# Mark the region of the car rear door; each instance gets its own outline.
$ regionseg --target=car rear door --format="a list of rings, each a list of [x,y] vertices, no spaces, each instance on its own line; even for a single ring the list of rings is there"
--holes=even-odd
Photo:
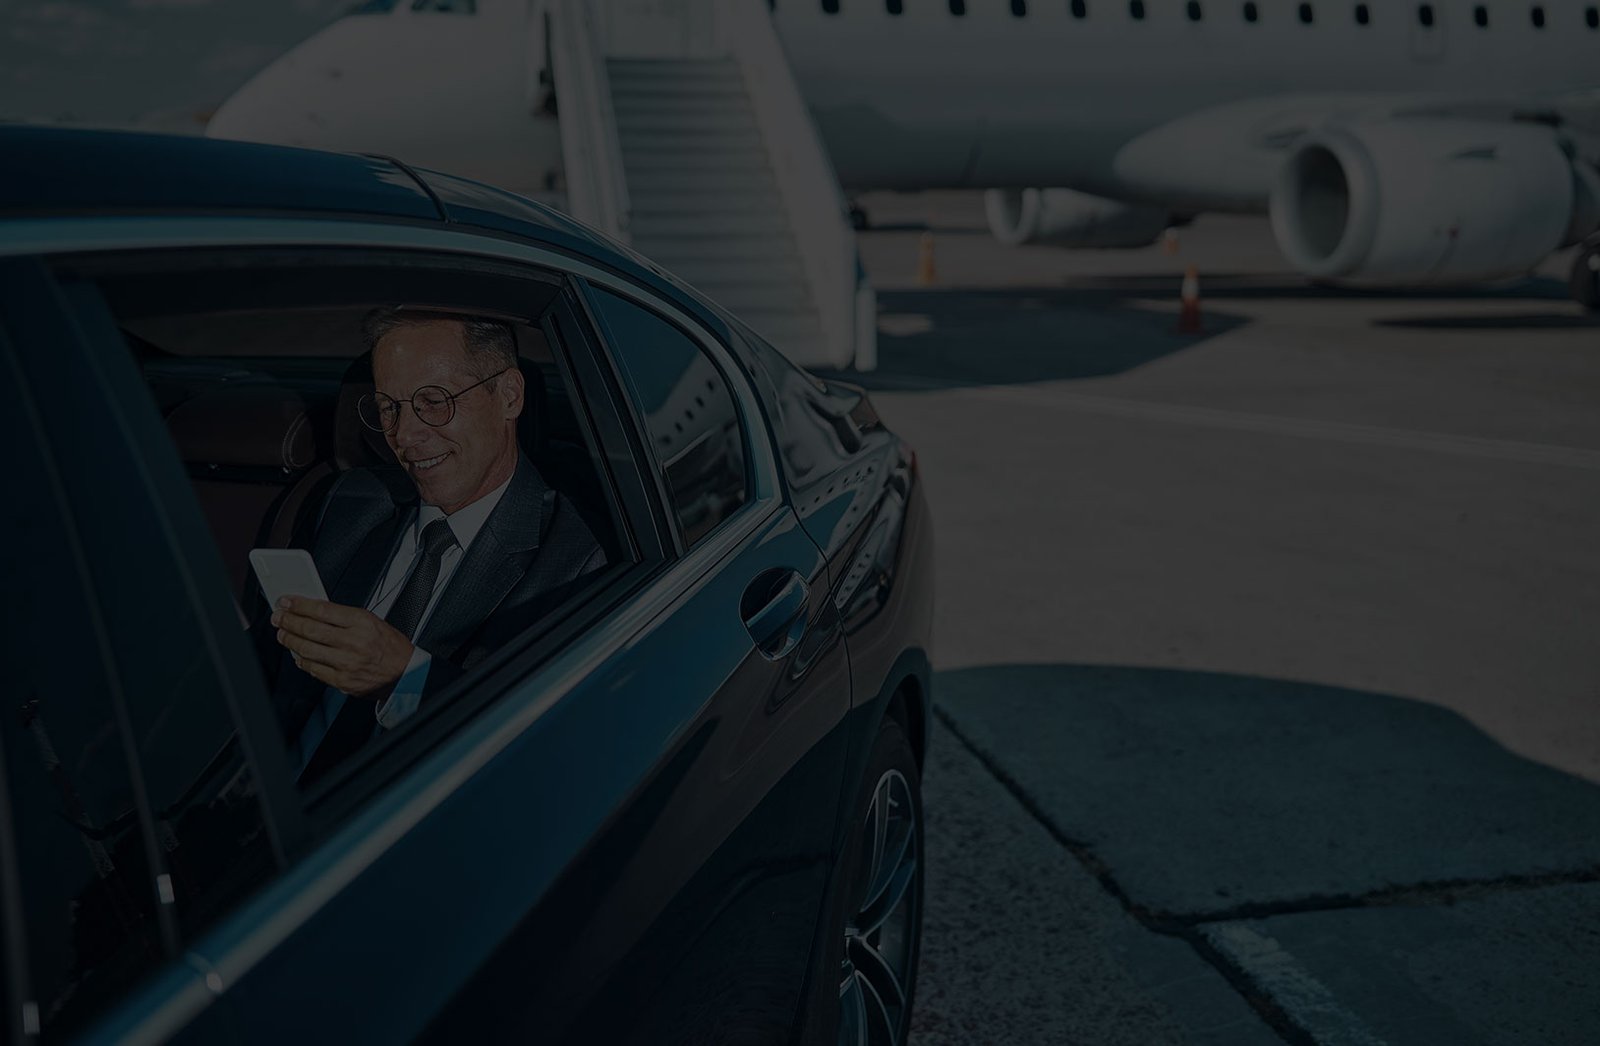
[[[610,399],[629,426],[635,454],[656,480],[655,511],[674,544],[673,558],[633,604],[638,630],[564,705],[563,737],[578,746],[563,758],[562,795],[595,798],[605,822],[533,913],[434,1029],[437,1038],[516,1039],[534,1029],[550,1042],[787,1041],[795,1032],[831,869],[851,692],[848,668],[822,556],[785,499],[754,397],[721,345],[670,305],[622,282],[581,286],[557,321],[587,395]],[[739,493],[720,485],[737,460]]]

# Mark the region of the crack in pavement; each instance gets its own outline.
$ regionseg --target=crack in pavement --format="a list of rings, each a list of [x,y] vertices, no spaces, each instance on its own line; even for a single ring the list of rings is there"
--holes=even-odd
[[[1287,915],[1407,905],[1447,905],[1491,894],[1566,885],[1600,882],[1600,866],[1555,873],[1419,882],[1360,893],[1310,896],[1291,900],[1242,904],[1206,912],[1174,913],[1152,909],[1135,901],[1089,844],[1066,834],[1004,767],[971,740],[948,711],[935,705],[934,714],[956,739],[1054,841],[1073,856],[1139,925],[1150,932],[1183,940],[1227,981],[1278,1036],[1294,1046],[1316,1046],[1317,1037],[1273,998],[1268,987],[1241,962],[1217,947],[1204,931],[1215,925]]]

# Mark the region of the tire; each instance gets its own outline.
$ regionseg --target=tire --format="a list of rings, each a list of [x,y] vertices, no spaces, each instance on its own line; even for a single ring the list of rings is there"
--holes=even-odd
[[[853,806],[853,820],[839,870],[836,901],[832,908],[830,940],[817,975],[819,994],[837,989],[836,997],[819,998],[814,1014],[821,1019],[812,1040],[846,1046],[903,1046],[909,1035],[919,953],[924,889],[924,828],[918,765],[903,726],[890,716],[880,724]]]
[[[1573,298],[1591,312],[1600,311],[1600,241],[1592,241],[1579,251],[1574,260],[1570,277],[1570,290]]]

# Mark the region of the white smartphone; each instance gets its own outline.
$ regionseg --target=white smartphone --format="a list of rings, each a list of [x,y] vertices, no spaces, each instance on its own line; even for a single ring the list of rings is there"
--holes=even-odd
[[[278,600],[285,596],[301,596],[327,600],[326,592],[315,564],[309,552],[301,549],[257,548],[249,552],[249,558],[260,582],[269,606],[276,609]]]

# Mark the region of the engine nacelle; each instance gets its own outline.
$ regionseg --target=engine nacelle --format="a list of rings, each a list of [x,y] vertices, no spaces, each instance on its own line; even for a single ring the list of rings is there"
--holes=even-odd
[[[1572,239],[1590,206],[1588,183],[1548,128],[1535,125],[1439,120],[1394,121],[1318,131],[1297,145],[1280,170],[1270,198],[1271,223],[1279,246],[1292,265],[1311,277],[1368,282],[1427,284],[1471,282],[1523,274]]]
[[[1153,243],[1172,222],[1171,215],[1163,209],[1132,205],[1067,189],[997,189],[985,191],[985,210],[990,231],[1005,245],[1044,244],[1088,248],[1138,247]]]

